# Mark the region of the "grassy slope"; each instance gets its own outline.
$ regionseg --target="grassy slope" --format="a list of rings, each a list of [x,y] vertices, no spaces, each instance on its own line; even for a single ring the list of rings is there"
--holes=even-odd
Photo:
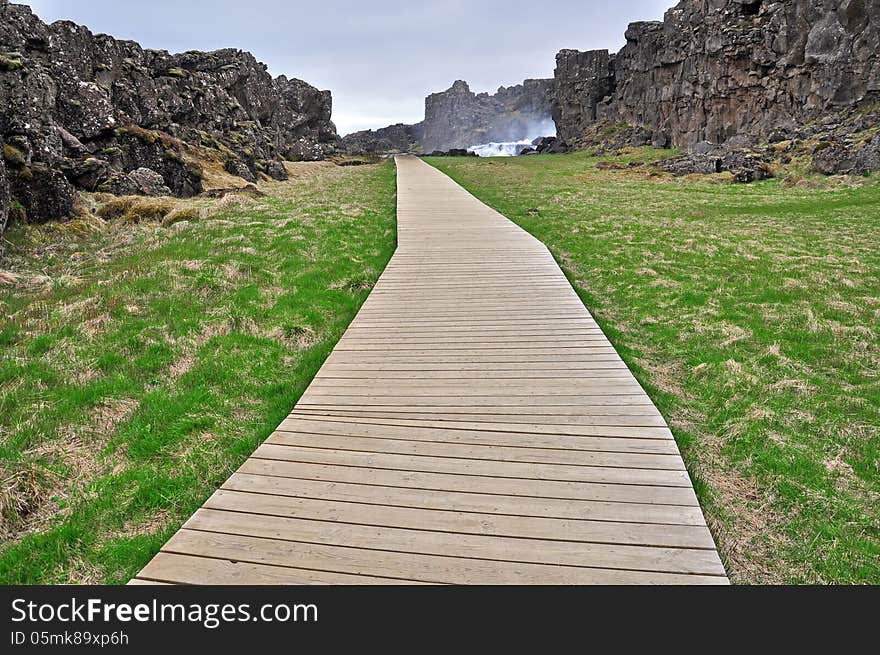
[[[880,582],[880,250],[880,180],[775,180],[744,186],[713,183],[705,178],[676,180],[641,169],[626,171],[597,170],[598,159],[580,154],[551,157],[537,156],[504,160],[430,159],[433,164],[546,243],[560,261],[584,299],[673,426],[732,578],[740,582]],[[618,160],[659,158],[664,155],[647,149]]]
[[[296,401],[357,310],[390,257],[395,243],[394,168],[390,162],[377,166],[340,168],[331,164],[297,165],[291,182],[264,185],[269,197],[239,203],[219,201],[207,208],[210,218],[165,229],[156,223],[97,225],[100,220],[47,228],[16,228],[7,236],[12,245],[4,267],[19,274],[18,285],[0,287],[0,495],[3,545],[0,551],[0,583],[123,582],[140,569],[174,531],[280,422]]]

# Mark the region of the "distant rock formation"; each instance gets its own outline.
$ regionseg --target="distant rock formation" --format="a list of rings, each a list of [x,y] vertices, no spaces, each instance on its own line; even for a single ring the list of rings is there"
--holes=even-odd
[[[550,124],[553,104],[553,79],[525,80],[521,85],[499,88],[495,94],[472,92],[467,82],[458,80],[448,90],[428,96],[425,101],[425,120],[415,125],[397,125],[373,131],[358,132],[344,137],[342,141],[343,150],[352,154],[388,152],[418,152],[447,151],[492,142],[520,140],[544,135],[531,133],[540,125]]]
[[[545,135],[529,133],[533,127],[549,120],[553,105],[552,80],[527,80],[521,85],[499,88],[494,95],[473,93],[466,82],[458,80],[446,91],[428,96],[425,102],[425,120],[417,126],[420,143],[426,151],[455,149],[492,142],[511,141]]]
[[[416,127],[412,125],[406,125],[401,123],[384,128],[356,132],[342,137],[342,149],[349,154],[391,154],[420,152],[421,148],[418,139]]]
[[[875,0],[684,0],[666,13],[663,22],[633,22],[626,33],[627,44],[615,56],[604,50],[584,52],[564,50],[558,54],[554,85],[555,103],[554,115],[560,137],[576,144],[594,121],[622,122],[641,129],[646,142],[659,146],[672,145],[686,147],[702,142],[743,146],[794,130],[798,126],[856,104],[880,99],[880,4]]]
[[[209,149],[227,168],[252,181],[262,173],[278,177],[286,175],[280,159],[311,160],[323,158],[337,149],[338,137],[331,119],[331,92],[320,91],[300,80],[272,76],[250,53],[229,49],[210,53],[190,52],[173,55],[163,51],[145,50],[136,43],[93,34],[86,28],[63,20],[47,26],[26,7],[0,0],[0,136],[5,142],[3,153],[12,196],[23,206],[29,221],[38,222],[69,217],[74,205],[74,189],[97,190],[168,189],[177,196],[191,196],[202,191],[202,173],[196,149]],[[152,174],[160,176],[164,184],[157,184]],[[130,174],[141,169],[136,179],[132,181]]]

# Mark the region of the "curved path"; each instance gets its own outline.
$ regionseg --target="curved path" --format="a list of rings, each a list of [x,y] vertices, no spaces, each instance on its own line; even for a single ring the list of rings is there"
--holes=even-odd
[[[203,505],[138,576],[134,583],[361,583],[558,584],[611,583],[728,583],[675,442],[664,420],[591,317],[544,245],[416,157],[397,157],[399,248],[364,306],[292,413],[244,465]]]

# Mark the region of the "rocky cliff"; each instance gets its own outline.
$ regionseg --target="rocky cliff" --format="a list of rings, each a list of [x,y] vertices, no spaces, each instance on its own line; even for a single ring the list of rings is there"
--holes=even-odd
[[[5,162],[0,157],[0,236],[5,230],[8,220],[10,205],[10,199],[8,182],[6,173]],[[0,138],[0,149],[3,149],[3,142]]]
[[[585,52],[563,50],[557,57],[554,115],[560,136],[575,143],[593,121],[624,122],[642,129],[650,143],[687,147],[702,141],[743,145],[789,132],[798,126],[855,105],[880,100],[880,2],[874,0],[684,0],[666,13],[663,22],[638,22],[628,27],[624,49],[613,55],[604,50]]]
[[[421,151],[416,126],[408,125],[402,123],[379,129],[360,131],[345,136],[342,140],[342,147],[346,152],[354,154],[383,154],[416,153]]]
[[[344,137],[342,146],[347,152],[360,153],[406,151],[413,152],[458,149],[490,142],[510,141],[540,136],[538,126],[553,128],[550,120],[553,103],[553,80],[525,80],[521,85],[499,88],[495,94],[472,92],[467,82],[458,80],[448,90],[430,95],[425,99],[425,119],[414,126],[398,125],[373,131],[360,132]]]
[[[178,196],[191,196],[203,190],[198,153],[207,149],[225,163],[226,170],[251,181],[262,173],[276,177],[286,176],[281,159],[318,159],[335,150],[338,140],[331,118],[331,95],[297,79],[273,78],[251,54],[237,50],[175,54],[141,48],[138,44],[91,33],[87,28],[63,21],[47,26],[26,7],[0,0],[0,137],[6,142],[3,151],[12,196],[23,206],[29,221],[38,222],[68,217],[74,208],[74,188],[125,193],[144,192],[143,180],[161,176],[159,186]]]
[[[425,102],[425,120],[417,126],[420,143],[426,151],[464,148],[483,143],[515,140],[544,135],[531,133],[533,127],[547,121],[552,112],[552,80],[527,80],[521,85],[500,88],[492,95],[486,93],[474,94],[465,81],[457,81],[446,91],[428,96]]]

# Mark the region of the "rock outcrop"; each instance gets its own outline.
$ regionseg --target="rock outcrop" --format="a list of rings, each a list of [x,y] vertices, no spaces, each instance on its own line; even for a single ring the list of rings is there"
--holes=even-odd
[[[281,175],[280,159],[315,160],[335,151],[339,141],[331,120],[332,96],[297,79],[271,78],[265,66],[248,53],[230,49],[208,53],[190,52],[179,54],[143,49],[138,44],[92,33],[86,28],[63,20],[47,26],[26,7],[0,0],[0,135],[5,141],[4,155],[13,196],[24,206],[28,220],[35,222],[65,218],[72,210],[73,189],[131,189],[122,178],[139,169],[141,182],[157,174],[169,190],[177,196],[191,196],[203,190],[199,154],[204,148],[250,181],[263,173]],[[156,188],[154,176],[147,188]]]
[[[342,150],[351,154],[385,154],[416,153],[422,150],[418,140],[416,127],[412,125],[406,125],[402,123],[375,130],[368,130],[352,133],[342,138]]]
[[[553,90],[554,98],[552,113],[557,129],[557,135],[564,140],[579,141],[591,125],[598,119],[599,105],[609,97],[614,87],[612,63],[613,59],[607,50],[596,50],[584,52],[567,49],[557,53]]]
[[[492,142],[507,142],[543,136],[554,131],[551,116],[553,105],[553,80],[547,79],[526,80],[520,85],[499,88],[495,94],[472,92],[467,82],[458,80],[448,90],[430,95],[425,99],[425,119],[416,125],[400,124],[377,130],[353,133],[343,138],[343,149],[351,154],[372,154],[376,153],[449,151]]]
[[[5,164],[4,160],[0,157],[0,237],[5,230],[8,221],[10,206],[10,196]],[[3,142],[0,138],[0,149],[3,149]]]
[[[587,52],[564,50],[558,54],[555,81],[555,114],[559,136],[576,143],[593,121],[621,122],[645,130],[651,144],[687,147],[703,141],[739,147],[767,139],[775,133],[786,132],[836,111],[880,98],[880,2],[873,0],[684,0],[666,13],[663,22],[633,22],[626,33],[626,45],[615,55],[603,50]]]
[[[446,91],[428,96],[425,102],[425,120],[415,127],[419,142],[425,151],[456,149],[492,142],[514,141],[544,135],[533,133],[537,126],[547,123],[551,115],[553,103],[552,80],[527,80],[521,85],[499,88],[495,95],[473,93],[466,82],[458,80]]]

